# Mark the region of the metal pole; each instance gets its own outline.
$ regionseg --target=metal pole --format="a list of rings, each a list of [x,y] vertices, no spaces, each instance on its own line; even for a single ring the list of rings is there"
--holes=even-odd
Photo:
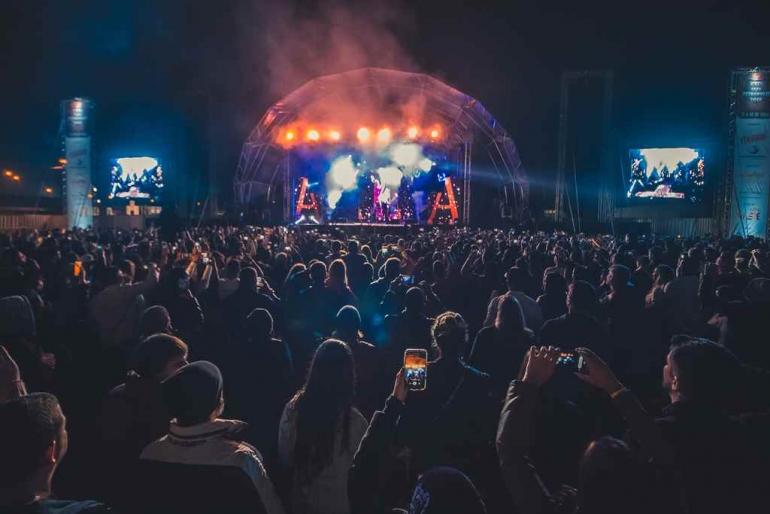
[[[561,79],[560,107],[559,124],[558,147],[558,158],[554,209],[556,222],[562,221],[564,214],[564,200],[563,196],[565,188],[566,148],[567,142],[568,120],[569,94],[569,77],[567,73],[563,73]]]

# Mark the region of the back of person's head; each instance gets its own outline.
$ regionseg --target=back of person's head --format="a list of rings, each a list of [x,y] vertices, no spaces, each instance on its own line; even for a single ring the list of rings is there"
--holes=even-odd
[[[314,283],[322,283],[326,280],[327,268],[325,263],[318,261],[310,265],[310,277]]]
[[[135,372],[142,377],[163,380],[187,364],[188,347],[180,338],[167,334],[156,334],[148,337],[141,342],[132,353],[130,367]]]
[[[254,310],[246,317],[245,328],[249,338],[254,341],[265,341],[272,336],[274,329],[274,321],[272,315],[265,309],[259,308]]]
[[[317,349],[310,366],[305,384],[292,400],[297,418],[296,440],[294,450],[294,467],[305,484],[313,480],[331,461],[338,429],[342,429],[343,448],[347,447],[349,439],[349,429],[352,404],[355,393],[355,369],[352,352],[345,342],[334,339],[328,339]]]
[[[446,276],[446,268],[445,264],[441,261],[435,261],[432,266],[433,276],[435,280],[443,280]]]
[[[679,267],[679,276],[697,276],[699,269],[699,263],[697,259],[689,256],[685,256],[680,262]]]
[[[716,261],[716,263],[721,273],[726,273],[735,267],[735,261],[734,256],[730,252],[724,251],[719,256]]]
[[[582,312],[589,313],[594,312],[598,304],[598,296],[595,289],[590,283],[583,281],[575,281],[569,288],[567,300],[567,304],[570,312]]]
[[[341,250],[342,246],[341,242],[337,240],[333,240],[331,244],[331,249],[333,253],[339,253]]]
[[[400,261],[396,258],[390,258],[384,263],[385,277],[388,279],[393,280],[399,275],[400,269]]]
[[[511,296],[506,296],[498,303],[498,310],[495,322],[495,326],[500,330],[510,333],[521,333],[526,327],[523,311],[518,300]]]
[[[545,275],[544,280],[544,293],[551,295],[564,295],[567,289],[567,283],[564,277],[559,272],[550,272]]]
[[[347,246],[347,250],[350,255],[357,255],[359,252],[359,244],[357,240],[353,239],[351,239],[350,241],[349,239]]]
[[[344,261],[340,259],[336,259],[331,264],[329,268],[328,279],[330,286],[344,287],[348,287],[347,274],[347,269]]]
[[[527,285],[528,274],[525,270],[518,267],[512,267],[505,273],[506,282],[510,291],[521,291],[525,289]]]
[[[578,512],[589,514],[612,514],[642,512],[643,493],[650,494],[645,489],[642,478],[642,469],[629,448],[624,442],[609,436],[605,436],[591,443],[586,450],[580,465],[578,484]]]
[[[659,285],[664,285],[674,280],[676,275],[675,270],[671,267],[665,264],[661,264],[656,267],[653,273],[654,277]]]
[[[136,266],[134,262],[130,260],[126,259],[121,262],[119,267],[123,273],[124,277],[128,277],[129,279],[133,281],[136,275]]]
[[[468,477],[457,469],[445,467],[438,467],[432,469],[420,477],[412,496],[409,507],[408,514],[486,514],[484,503],[477,489]]]
[[[106,269],[104,275],[105,285],[108,286],[118,285],[122,284],[123,280],[123,275],[121,269],[116,266],[111,266]]]
[[[166,308],[159,305],[148,307],[142,314],[140,320],[140,326],[142,338],[148,337],[154,334],[169,333],[171,329],[171,320],[170,315]]]
[[[218,416],[224,410],[223,387],[223,380],[220,370],[212,363],[205,361],[198,361],[182,367],[174,374],[163,382],[163,395],[170,417],[175,418],[178,426],[192,426],[204,423]]]
[[[256,290],[258,281],[258,273],[256,269],[251,267],[246,267],[240,270],[239,277],[240,281],[239,288],[247,290]]]
[[[637,256],[636,261],[637,267],[643,269],[647,269],[650,264],[650,260],[648,256],[646,255],[642,255],[638,257]]]
[[[241,270],[241,263],[236,259],[231,259],[227,264],[225,270],[225,278],[230,280],[234,280],[238,278]]]
[[[350,305],[346,305],[339,310],[336,316],[336,333],[341,337],[346,339],[360,337],[360,331],[362,322],[360,314],[357,308]]]
[[[67,440],[64,417],[56,397],[47,393],[33,393],[0,404],[0,489],[19,489],[27,487],[29,481],[33,479],[40,468],[47,466],[55,467],[67,451]]]
[[[415,313],[421,313],[423,310],[425,302],[425,296],[423,292],[419,287],[413,287],[406,291],[405,300],[405,307],[408,312]]]
[[[611,287],[613,291],[617,291],[624,288],[630,280],[631,276],[630,270],[626,266],[620,265],[615,265],[610,267],[610,278],[609,282]]]
[[[701,405],[716,409],[727,409],[736,398],[736,394],[742,373],[742,365],[732,352],[723,346],[712,341],[683,335],[673,336],[668,359],[673,367],[669,370],[672,382],[665,384],[668,389],[678,391],[683,398]],[[668,379],[664,374],[664,382]]]
[[[440,351],[442,357],[453,358],[460,358],[464,353],[468,338],[468,328],[466,323],[462,316],[458,313],[449,311],[444,313],[437,317],[432,328],[432,334],[434,346]]]

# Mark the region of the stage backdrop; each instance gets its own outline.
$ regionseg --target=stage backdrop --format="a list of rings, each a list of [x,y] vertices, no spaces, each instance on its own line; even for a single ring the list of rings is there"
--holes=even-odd
[[[770,99],[770,71],[734,71],[732,79],[735,102],[734,121],[735,135],[733,161],[733,181],[729,229],[731,235],[765,237],[767,232],[768,196],[770,192]]]

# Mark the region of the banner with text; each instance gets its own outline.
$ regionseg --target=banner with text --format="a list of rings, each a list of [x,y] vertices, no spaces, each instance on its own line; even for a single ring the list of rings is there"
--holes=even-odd
[[[734,72],[734,83],[736,87],[735,140],[734,144],[732,205],[730,216],[730,235],[765,237],[767,229],[768,199],[770,186],[770,72],[756,71]]]

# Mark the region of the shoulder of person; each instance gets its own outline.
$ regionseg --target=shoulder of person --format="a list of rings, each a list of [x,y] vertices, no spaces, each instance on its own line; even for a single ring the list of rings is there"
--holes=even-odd
[[[49,514],[77,514],[86,513],[90,514],[105,513],[110,513],[115,512],[112,508],[104,504],[94,501],[76,501],[53,499],[48,499],[39,501],[40,511]]]

